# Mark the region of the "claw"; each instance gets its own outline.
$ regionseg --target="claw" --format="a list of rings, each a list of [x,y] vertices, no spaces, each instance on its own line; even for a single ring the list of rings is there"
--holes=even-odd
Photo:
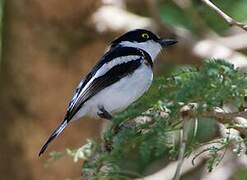
[[[99,117],[110,120],[111,119],[114,117],[108,112],[107,112],[103,106],[99,106],[98,109],[99,107],[99,112],[97,114]]]

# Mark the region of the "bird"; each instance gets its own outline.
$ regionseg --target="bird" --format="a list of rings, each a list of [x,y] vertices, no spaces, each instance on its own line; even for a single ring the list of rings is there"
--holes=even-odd
[[[80,83],[75,90],[69,103],[67,109],[64,119],[61,123],[52,133],[40,150],[39,155],[40,156],[45,152],[49,144],[62,133],[62,132],[70,123],[83,117],[91,117],[107,119],[112,119],[114,114],[124,111],[127,107],[138,99],[148,90],[152,83],[153,77],[153,64],[156,58],[162,49],[177,43],[177,39],[171,39],[161,38],[151,31],[144,29],[135,29],[125,33],[111,42],[107,50],[92,69]]]

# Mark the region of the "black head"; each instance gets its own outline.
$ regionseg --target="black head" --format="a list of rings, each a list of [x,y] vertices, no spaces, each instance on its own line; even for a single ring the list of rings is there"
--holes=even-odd
[[[136,29],[131,31],[130,31],[124,34],[113,41],[111,43],[112,47],[113,47],[122,42],[125,41],[140,43],[145,42],[151,40],[152,40],[160,44],[164,47],[164,46],[168,46],[176,43],[177,41],[173,39],[162,39],[156,35],[152,32],[148,30],[142,29]]]

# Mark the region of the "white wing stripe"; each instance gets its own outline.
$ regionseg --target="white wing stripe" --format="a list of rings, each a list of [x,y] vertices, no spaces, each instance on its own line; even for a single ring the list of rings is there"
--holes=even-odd
[[[94,77],[96,78],[102,76],[106,73],[113,67],[120,64],[135,60],[139,59],[141,57],[138,55],[131,55],[127,56],[122,56],[114,59],[105,64],[99,69],[97,71]]]
[[[98,69],[96,73],[89,81],[84,87],[81,91],[79,95],[78,94],[77,99],[75,99],[71,106],[72,108],[77,102],[77,101],[81,95],[88,87],[93,81],[95,79],[99,77],[104,75],[106,73],[113,67],[117,65],[131,61],[136,60],[142,57],[138,55],[130,55],[128,56],[124,56],[116,58],[109,62],[105,64],[99,69]]]

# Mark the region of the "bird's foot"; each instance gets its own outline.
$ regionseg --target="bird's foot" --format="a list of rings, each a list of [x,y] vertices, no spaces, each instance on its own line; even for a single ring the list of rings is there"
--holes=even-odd
[[[102,106],[97,107],[99,108],[99,112],[96,114],[101,118],[102,118],[110,120],[114,117],[107,111],[106,112],[105,108]]]

